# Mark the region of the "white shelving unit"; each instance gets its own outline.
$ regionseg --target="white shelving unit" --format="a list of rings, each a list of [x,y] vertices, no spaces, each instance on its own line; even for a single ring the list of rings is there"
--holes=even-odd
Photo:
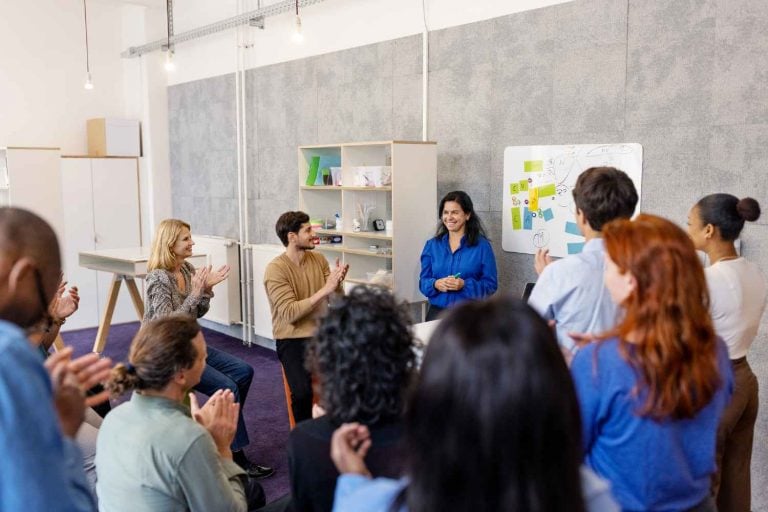
[[[418,288],[421,251],[427,239],[433,236],[437,220],[436,174],[437,166],[435,142],[382,141],[372,142],[303,146],[298,148],[298,168],[300,208],[313,218],[332,219],[338,212],[343,220],[343,230],[319,229],[318,235],[342,235],[342,244],[323,244],[316,247],[332,262],[337,258],[350,265],[346,282],[350,285],[369,283],[368,274],[382,270],[391,271],[393,276],[393,291],[402,301],[419,302],[425,300]],[[341,186],[308,186],[306,182],[311,162],[314,156],[331,157],[341,162]],[[369,187],[352,186],[360,167],[391,166],[391,186]],[[393,231],[374,231],[370,221],[360,232],[352,232],[352,220],[358,217],[356,210],[358,203],[374,205],[369,219],[392,220]],[[378,246],[378,252],[370,249],[372,245]]]

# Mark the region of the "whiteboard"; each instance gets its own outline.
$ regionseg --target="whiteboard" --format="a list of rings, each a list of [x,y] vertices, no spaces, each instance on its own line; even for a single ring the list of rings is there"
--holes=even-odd
[[[504,149],[504,169],[502,223],[502,248],[509,252],[535,254],[538,249],[547,248],[553,257],[562,257],[581,252],[585,241],[576,226],[575,209],[572,190],[579,175],[589,167],[604,166],[615,167],[625,172],[633,181],[639,198],[641,195],[642,159],[642,145],[635,143],[619,143],[615,144],[599,144],[532,146],[511,146]],[[641,209],[639,201],[635,213]]]

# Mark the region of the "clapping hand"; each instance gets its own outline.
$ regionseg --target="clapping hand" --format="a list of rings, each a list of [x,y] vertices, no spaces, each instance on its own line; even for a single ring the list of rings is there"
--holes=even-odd
[[[221,456],[230,459],[232,455],[230,447],[236,431],[240,404],[234,401],[234,395],[229,389],[216,391],[201,408],[194,393],[189,394],[192,417],[210,433]]]
[[[534,260],[534,266],[536,273],[540,275],[543,271],[546,266],[550,264],[553,260],[551,256],[549,256],[549,249],[538,249],[535,255]]]
[[[216,270],[214,272],[209,265],[209,274],[207,280],[206,286],[206,290],[209,291],[215,286],[227,278],[229,274],[230,270],[230,266],[225,264]]]
[[[106,400],[109,392],[105,391],[86,399],[85,394],[86,390],[107,379],[111,370],[112,363],[109,358],[101,359],[97,353],[90,353],[73,360],[71,359],[73,351],[71,347],[66,347],[47,358],[44,364],[49,373],[52,383],[55,405],[63,433],[69,437],[75,436],[84,418],[85,407],[96,405]]]
[[[191,282],[192,288],[192,293],[196,296],[200,296],[207,291],[207,284],[211,268],[210,266],[204,266],[199,268],[195,269],[195,273],[192,276]]]
[[[366,426],[358,423],[345,423],[334,431],[331,442],[331,457],[339,473],[344,474],[358,474],[369,477],[371,476],[370,472],[365,464],[364,459],[371,445],[370,432]]]

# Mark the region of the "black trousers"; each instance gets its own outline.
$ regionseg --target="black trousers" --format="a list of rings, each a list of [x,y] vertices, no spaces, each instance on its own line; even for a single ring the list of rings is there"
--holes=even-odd
[[[429,303],[426,316],[425,321],[430,321],[437,320],[445,309],[446,308],[437,307]]]
[[[293,415],[296,423],[311,418],[313,397],[311,375],[304,367],[305,351],[310,338],[293,338],[276,340],[277,355],[281,363],[290,389]]]

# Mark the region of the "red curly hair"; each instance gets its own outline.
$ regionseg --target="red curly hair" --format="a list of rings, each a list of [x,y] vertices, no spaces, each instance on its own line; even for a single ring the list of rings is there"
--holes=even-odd
[[[607,254],[622,273],[629,272],[636,280],[636,287],[624,301],[625,317],[612,334],[618,336],[622,355],[639,374],[638,395],[647,397],[638,414],[658,420],[690,418],[709,403],[721,383],[717,360],[717,342],[709,311],[709,296],[703,269],[690,239],[683,230],[668,220],[653,215],[641,214],[633,221],[621,219],[610,222],[602,230]]]

